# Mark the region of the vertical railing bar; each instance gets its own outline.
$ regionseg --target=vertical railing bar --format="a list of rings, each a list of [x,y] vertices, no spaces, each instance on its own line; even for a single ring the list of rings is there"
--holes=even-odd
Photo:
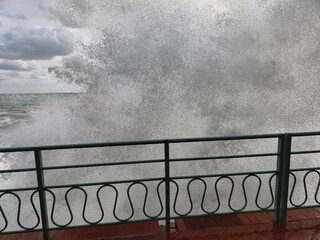
[[[283,160],[282,178],[281,197],[280,211],[279,222],[283,222],[282,223],[286,221],[287,213],[288,193],[290,168],[291,147],[291,144],[292,138],[291,134],[286,133],[284,137],[284,142],[283,157],[282,162]]]
[[[165,157],[165,206],[166,230],[168,232],[170,232],[170,166],[169,147],[169,141],[165,141],[164,145]]]
[[[45,183],[44,182],[44,177],[42,167],[42,157],[41,152],[39,149],[35,149],[34,153],[35,155],[35,160],[37,176],[38,188],[40,205],[41,217],[43,235],[43,239],[45,240],[49,240],[49,233],[48,218],[46,202],[46,199],[44,187]]]
[[[274,221],[278,222],[280,221],[281,207],[281,195],[282,191],[283,173],[283,164],[285,140],[285,135],[283,134],[279,137],[278,138],[278,147],[277,168],[277,172],[275,188],[275,204]]]

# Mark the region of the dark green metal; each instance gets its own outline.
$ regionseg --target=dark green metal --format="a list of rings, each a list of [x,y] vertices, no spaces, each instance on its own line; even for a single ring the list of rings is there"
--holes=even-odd
[[[283,177],[282,179],[283,163],[283,157],[285,141],[285,137],[286,136],[282,135],[278,138],[278,148],[277,167],[277,173],[275,189],[275,194],[276,192],[275,198],[275,202],[274,221],[278,222],[280,221],[281,209],[281,201],[282,187],[282,183]]]
[[[107,184],[112,184],[112,185],[129,183],[136,182],[145,182],[158,181],[162,181],[164,180],[163,176],[162,178],[158,177],[160,178],[155,178],[137,179],[123,180],[115,181],[101,182],[83,183],[72,184],[60,185],[47,185],[46,187],[47,189],[64,188],[69,188],[81,186],[94,186]]]
[[[37,149],[34,151],[35,157],[35,161],[37,174],[38,188],[40,205],[41,217],[43,235],[43,239],[45,240],[49,240],[49,229],[48,220],[47,207],[46,203],[47,203],[45,194],[44,185],[45,185],[42,167],[42,158],[41,151]]]
[[[226,141],[241,140],[260,139],[275,138],[279,138],[282,134],[272,134],[250,135],[235,136],[215,137],[194,138],[174,139],[167,139],[136,141],[109,142],[101,143],[72,144],[64,145],[51,145],[47,146],[27,147],[0,148],[0,152],[18,152],[35,151],[36,149],[41,150],[61,150],[66,149],[89,148],[107,147],[118,146],[126,146],[141,145],[160,144],[164,144],[165,142],[174,143],[200,142],[213,141]],[[303,132],[299,133],[289,133],[292,137],[315,136],[320,135],[320,132]]]
[[[281,160],[280,167],[280,173],[279,173],[281,177],[281,187],[279,212],[277,217],[277,221],[280,222],[285,222],[286,220],[287,215],[288,193],[289,176],[290,170],[290,159],[291,147],[292,135],[287,133],[281,137],[281,147],[280,162]]]
[[[176,158],[170,159],[170,162],[189,161],[193,161],[210,160],[226,159],[243,158],[252,158],[263,157],[272,156],[276,156],[279,154],[277,153],[264,153],[262,154],[254,154],[236,155],[218,156],[205,157],[189,158]]]
[[[313,136],[318,136],[320,135],[320,131],[316,132],[301,132],[291,133],[289,134],[293,137],[298,137]]]
[[[303,171],[316,170],[320,170],[320,167],[312,167],[310,168],[303,168],[295,169],[297,168],[290,169],[290,172],[299,172]]]
[[[5,173],[12,173],[23,172],[36,171],[36,169],[34,168],[27,168],[23,169],[14,169],[0,170],[0,174]]]
[[[169,143],[167,140],[164,145],[165,163],[165,209],[166,227],[166,231],[169,232],[170,232],[170,158],[169,147]]]
[[[23,191],[27,191],[38,190],[38,187],[30,187],[26,188],[21,188],[5,189],[1,189],[1,192],[16,192],[21,191],[19,192]]]
[[[303,154],[309,154],[320,153],[320,150],[312,150],[310,151],[297,151],[291,152],[291,155],[295,155],[300,154],[298,155]]]
[[[154,160],[149,160],[133,161],[119,162],[103,163],[89,164],[71,165],[56,166],[44,167],[41,169],[46,170],[51,170],[62,169],[81,168],[95,167],[110,166],[130,165],[139,164],[157,163],[164,162],[164,160],[162,159],[158,159]]]
[[[22,147],[4,148],[0,148],[0,152],[22,152],[40,150],[61,150],[66,149],[89,148],[111,147],[120,146],[126,146],[143,145],[160,144],[164,144],[165,142],[172,143],[179,143],[196,142],[219,141],[247,140],[252,139],[259,139],[276,138],[282,135],[280,134],[265,134],[263,135],[249,135],[237,136],[215,137],[196,138],[174,139],[164,139],[156,140],[134,141],[113,142],[97,143],[78,144],[58,145],[43,146],[31,147]]]
[[[216,174],[204,175],[194,175],[182,176],[178,176],[170,177],[171,180],[186,179],[195,178],[199,177],[204,178],[223,177],[230,176],[241,176],[255,174],[270,174],[277,173],[277,171],[273,170],[269,170],[271,171],[261,171],[249,172],[231,173]]]

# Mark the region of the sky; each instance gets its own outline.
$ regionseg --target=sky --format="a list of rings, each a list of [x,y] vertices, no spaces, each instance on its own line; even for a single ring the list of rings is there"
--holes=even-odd
[[[49,1],[37,0],[0,0],[0,93],[36,93],[59,92],[69,92],[82,91],[78,87],[62,82],[55,77],[54,74],[48,72],[48,68],[60,65],[63,59],[71,55],[74,51],[74,45],[75,41],[79,41],[81,34],[79,30],[70,28],[64,26],[47,12]]]

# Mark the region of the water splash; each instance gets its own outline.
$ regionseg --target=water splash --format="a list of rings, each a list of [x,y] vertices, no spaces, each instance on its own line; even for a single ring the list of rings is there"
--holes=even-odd
[[[319,3],[315,0],[303,5],[297,1],[280,2],[275,0],[264,2],[256,0],[246,1],[154,1],[96,1],[92,3],[64,0],[52,11],[65,25],[101,29],[96,41],[82,46],[76,56],[65,60],[64,66],[50,69],[61,78],[69,82],[85,85],[88,90],[80,108],[89,110],[75,113],[82,119],[93,127],[90,131],[111,139],[126,138],[131,139],[236,134],[247,133],[317,130],[318,108],[317,91],[319,68],[318,46],[317,41],[319,34]]]

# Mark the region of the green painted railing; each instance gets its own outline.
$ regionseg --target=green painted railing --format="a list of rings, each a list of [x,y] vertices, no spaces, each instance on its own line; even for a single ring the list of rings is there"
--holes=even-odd
[[[320,167],[291,168],[290,163],[291,156],[304,156],[320,153],[320,150],[291,151],[292,140],[305,137],[314,137],[319,136],[320,132],[311,132],[309,133],[295,133],[260,135],[199,138],[117,142],[29,147],[0,149],[0,153],[8,154],[17,153],[33,153],[35,162],[34,167],[14,169],[0,169],[0,176],[7,174],[30,172],[36,174],[37,186],[18,188],[5,188],[0,185],[0,233],[14,233],[28,231],[43,231],[44,240],[49,240],[49,230],[90,226],[154,220],[165,221],[167,231],[170,231],[170,220],[182,218],[210,215],[243,213],[265,211],[274,211],[274,222],[285,222],[288,209],[320,206],[318,199],[318,194],[320,183]],[[124,161],[108,161],[90,164],[72,165],[45,166],[43,152],[58,150],[66,150],[108,148],[114,148],[126,146],[150,146],[155,145],[162,148],[163,155],[160,159]],[[107,175],[99,182],[53,185],[46,185],[46,174],[51,171],[84,169],[106,167],[115,167],[135,166],[140,165],[155,164],[159,167],[159,177],[149,178],[142,178],[111,181]],[[274,152],[250,152],[245,154],[209,155],[197,157],[179,158],[173,157],[171,153],[172,146],[187,144],[245,142],[253,142],[262,140],[268,140],[275,143],[276,148]],[[253,171],[236,172],[232,171],[211,174],[185,175],[173,175],[172,170],[172,164],[186,164],[190,162],[213,164],[218,160],[253,159],[261,158],[274,158],[277,166],[271,170],[257,169]],[[94,188],[100,214],[94,222],[86,217],[88,198],[88,188]],[[85,224],[74,224],[76,214],[73,209],[71,199],[72,192],[81,193],[83,203],[81,220]],[[34,226],[26,227],[21,221],[21,207],[27,201],[32,207],[33,216],[36,220]],[[105,201],[101,194],[106,189],[111,190],[114,196],[111,216],[114,220],[106,220]],[[126,190],[126,200],[129,204],[129,216],[124,218],[119,216],[118,209],[120,198],[120,192]],[[17,210],[16,219],[8,219],[8,213],[13,209],[7,209],[2,201],[7,195],[16,199],[14,205]],[[66,205],[66,212],[69,217],[65,223],[60,223],[54,218],[57,204]],[[134,190],[137,185],[143,190],[144,196],[139,195],[143,202],[140,210],[134,207]],[[314,173],[319,179],[312,198],[310,197],[307,180]],[[300,203],[296,203],[294,195],[298,181],[302,181],[304,194]],[[152,215],[147,209],[148,201],[151,195],[154,199],[152,205],[158,207],[158,212]],[[178,200],[183,188],[187,190],[183,204],[184,212],[181,211],[181,204]],[[19,230],[8,230],[13,221],[19,226]],[[57,189],[64,192],[64,203],[56,193]],[[198,193],[194,194],[192,188],[195,183],[203,187],[197,187]],[[250,181],[255,183],[257,190],[253,190],[248,186]],[[30,195],[29,199],[22,198],[20,193],[26,193]],[[212,201],[208,201],[209,192],[213,193]],[[52,199],[50,208],[48,204],[48,197]],[[261,200],[269,199],[267,203],[261,204]],[[254,202],[254,208],[250,207],[248,202]],[[263,189],[263,184],[268,184],[267,190]],[[241,191],[236,192],[236,186],[240,186]],[[140,218],[134,217],[139,210]],[[310,199],[316,204],[310,205]],[[220,150],[227,150],[220,146]],[[190,150],[186,147],[186,153]],[[241,195],[242,200],[238,201]]]

